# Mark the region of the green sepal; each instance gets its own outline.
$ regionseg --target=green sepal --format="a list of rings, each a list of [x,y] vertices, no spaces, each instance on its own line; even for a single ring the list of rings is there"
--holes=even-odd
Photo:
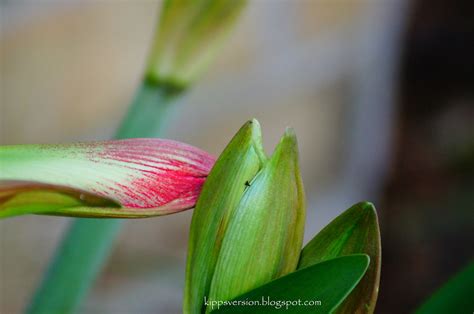
[[[230,221],[223,241],[210,290],[209,298],[219,300],[229,300],[252,289],[295,270],[298,262],[304,233],[305,203],[303,187],[299,167],[297,141],[293,132],[290,128],[282,138],[271,158],[264,167],[250,183]]]
[[[215,57],[245,7],[247,0],[164,0],[162,10],[146,70],[146,78],[148,82],[175,92],[184,90],[202,74]]]
[[[247,187],[246,183],[250,182],[266,162],[266,157],[262,147],[260,126],[256,120],[247,122],[237,133],[221,154],[208,176],[195,207],[191,223],[186,273],[186,279],[183,308],[185,313],[201,313],[203,305],[204,296],[208,294],[224,235],[227,229],[229,219],[235,210]]]

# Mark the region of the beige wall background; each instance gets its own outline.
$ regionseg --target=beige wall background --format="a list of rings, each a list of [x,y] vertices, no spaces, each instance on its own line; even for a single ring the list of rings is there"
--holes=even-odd
[[[310,239],[329,220],[353,203],[363,198],[377,199],[377,185],[388,162],[390,132],[392,65],[396,52],[390,42],[396,42],[402,9],[401,1],[379,0],[301,0],[297,1],[257,0],[252,2],[222,53],[206,74],[176,107],[168,121],[167,137],[193,144],[217,155],[246,119],[256,117],[261,122],[267,151],[271,152],[286,126],[292,125],[298,134],[303,175],[309,202],[306,238]],[[122,117],[139,81],[158,14],[159,1],[39,1],[1,2],[0,75],[0,144],[51,143],[105,139],[110,138]],[[188,229],[192,211],[171,216],[127,222],[107,267],[87,301],[81,309],[81,313],[176,313],[180,312]],[[26,216],[0,222],[0,309],[2,313],[19,313],[25,306],[69,220],[65,218]]]

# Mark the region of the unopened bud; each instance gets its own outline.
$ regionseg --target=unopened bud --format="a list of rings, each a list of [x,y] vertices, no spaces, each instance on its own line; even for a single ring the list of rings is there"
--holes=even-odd
[[[200,196],[194,213],[191,229],[187,268],[184,309],[184,313],[201,313],[204,309],[204,297],[211,300],[229,300],[258,286],[295,270],[298,262],[303,236],[305,209],[304,193],[299,167],[296,137],[291,129],[285,133],[271,158],[267,160],[262,149],[260,129],[256,120],[245,124],[226,148],[211,171]]]
[[[265,283],[295,270],[297,265],[302,244],[304,227],[305,205],[303,187],[299,169],[296,137],[291,129],[285,133],[271,158],[253,180],[243,196],[229,223],[222,245],[210,290],[209,299],[214,300],[229,300]]]
[[[194,211],[191,225],[186,274],[186,281],[184,301],[184,313],[201,313],[204,297],[209,290],[212,278],[223,238],[230,218],[237,207],[247,187],[246,183],[251,181],[261,168],[266,159],[261,142],[261,133],[258,121],[254,120],[246,123],[234,137],[217,160],[208,177],[198,200]]]
[[[183,89],[197,77],[208,65],[214,58],[220,47],[235,23],[245,5],[246,0],[165,0],[163,6],[159,22],[147,68],[147,79],[152,82],[170,87],[174,89]]]

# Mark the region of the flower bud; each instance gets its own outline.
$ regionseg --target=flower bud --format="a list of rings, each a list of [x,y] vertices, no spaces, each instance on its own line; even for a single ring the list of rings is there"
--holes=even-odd
[[[159,22],[147,68],[147,79],[152,82],[160,84],[176,89],[183,89],[199,75],[213,59],[237,19],[247,0],[165,0],[163,6]]]
[[[229,300],[256,287],[295,270],[297,265],[302,244],[304,227],[305,205],[303,187],[299,170],[296,139],[292,130],[288,130],[282,138],[273,155],[263,168],[250,183],[231,219],[225,234],[213,278],[209,295],[209,300]]]
[[[212,278],[222,242],[227,226],[230,217],[236,208],[246,189],[246,183],[251,181],[263,165],[266,159],[261,142],[261,133],[258,121],[254,120],[246,123],[233,138],[217,160],[206,181],[199,197],[194,211],[191,225],[186,273],[186,282],[183,307],[185,313],[201,313],[205,296],[209,290]]]
[[[236,139],[245,128],[245,125],[234,138],[214,166],[204,186],[193,217],[190,248],[188,255],[188,263],[185,296],[185,313],[202,313],[204,297],[210,300],[229,300],[269,281],[295,270],[298,262],[303,236],[305,208],[303,187],[299,169],[296,137],[291,129],[286,132],[269,160],[262,158],[250,163],[238,164],[249,159],[239,157],[244,150],[262,151],[259,131],[254,135],[253,145],[237,145]],[[259,167],[245,177],[228,172],[229,168],[247,167],[258,163]],[[240,192],[229,203],[229,188]],[[213,201],[207,202],[202,198],[207,194],[213,194]],[[210,190],[211,185],[218,189]],[[199,238],[200,242],[192,241]],[[258,125],[255,120],[252,125]]]

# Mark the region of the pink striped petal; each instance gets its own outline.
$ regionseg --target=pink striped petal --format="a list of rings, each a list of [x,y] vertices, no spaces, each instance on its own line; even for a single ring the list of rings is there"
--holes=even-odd
[[[2,167],[0,178],[4,183],[0,188],[5,190],[8,182],[24,182],[30,185],[54,187],[73,189],[115,201],[123,207],[116,211],[132,210],[138,216],[159,215],[179,211],[193,207],[209,172],[215,161],[214,157],[195,147],[175,141],[159,139],[130,139],[124,140],[60,145],[40,145],[6,146],[0,148],[0,160]]]

